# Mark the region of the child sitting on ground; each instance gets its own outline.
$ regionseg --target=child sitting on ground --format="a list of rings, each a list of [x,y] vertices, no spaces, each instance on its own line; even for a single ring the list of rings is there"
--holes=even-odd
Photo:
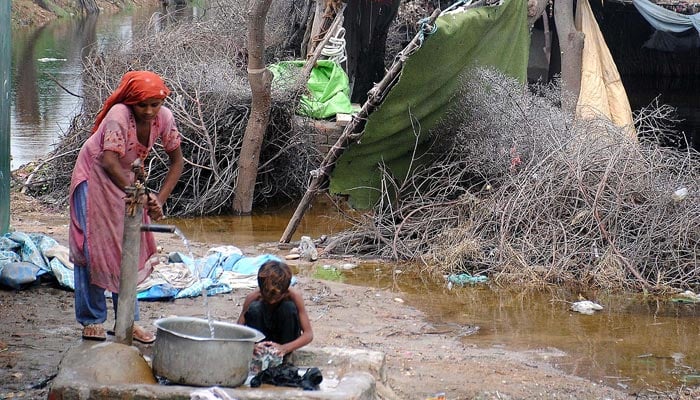
[[[289,362],[293,351],[306,345],[312,341],[313,334],[310,322],[301,293],[295,289],[290,288],[292,273],[290,268],[286,263],[275,260],[271,260],[262,265],[258,271],[258,288],[246,297],[237,323],[256,329],[265,335],[265,339],[255,345],[254,355],[259,357],[268,354],[273,354]]]

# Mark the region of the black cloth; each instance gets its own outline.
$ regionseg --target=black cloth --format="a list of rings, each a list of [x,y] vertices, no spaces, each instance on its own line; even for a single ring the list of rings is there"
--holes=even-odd
[[[301,330],[299,316],[297,308],[293,301],[289,300],[284,300],[276,306],[271,306],[261,301],[255,301],[251,303],[245,315],[245,325],[246,325],[259,331],[265,335],[265,340],[271,341],[280,344],[286,344],[296,339],[301,336]]]
[[[298,368],[291,364],[284,363],[277,366],[268,368],[258,373],[251,380],[250,387],[258,387],[262,384],[269,384],[277,386],[294,387],[298,387],[304,390],[318,390],[318,386],[323,380],[321,371],[315,367],[310,368],[305,372],[303,376],[299,376]]]

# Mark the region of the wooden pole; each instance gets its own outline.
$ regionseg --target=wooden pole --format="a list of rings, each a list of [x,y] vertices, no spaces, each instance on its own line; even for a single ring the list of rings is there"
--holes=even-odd
[[[126,188],[127,200],[124,222],[119,292],[115,331],[116,342],[130,346],[132,342],[133,329],[136,300],[136,291],[138,276],[138,268],[140,252],[141,232],[143,213],[143,207],[139,201],[145,192],[143,185],[138,184],[133,187]]]
[[[304,195],[298,205],[279,241],[281,243],[289,243],[305,212],[313,199],[314,195],[322,188],[330,174],[335,163],[350,143],[358,140],[363,135],[361,131],[368,116],[381,102],[398,77],[407,57],[420,47],[425,34],[430,32],[434,23],[441,11],[436,9],[423,27],[422,31],[417,33],[409,44],[398,54],[390,68],[380,82],[376,84],[368,94],[368,98],[358,113],[353,115],[352,119],[336,142],[325,156],[318,169],[312,171],[312,180]]]
[[[342,26],[343,20],[344,20],[343,13],[346,7],[344,2],[339,10],[338,10],[332,23],[325,33],[323,38],[317,46],[315,47],[313,52],[306,62],[302,70],[300,77],[303,81],[307,81],[311,71],[320,57],[324,47],[335,33],[339,26]]]

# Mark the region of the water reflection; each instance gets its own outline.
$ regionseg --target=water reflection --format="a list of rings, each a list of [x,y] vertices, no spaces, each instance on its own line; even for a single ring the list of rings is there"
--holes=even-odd
[[[637,391],[642,389],[671,390],[685,384],[698,384],[693,379],[700,374],[700,347],[696,343],[700,337],[700,304],[686,304],[646,299],[638,295],[597,293],[595,299],[606,307],[603,311],[590,316],[569,311],[570,303],[579,293],[558,289],[548,292],[515,292],[504,290],[490,290],[484,285],[448,289],[441,280],[432,280],[406,273],[394,274],[396,266],[369,264],[344,273],[346,283],[390,289],[401,290],[407,303],[425,312],[432,324],[440,327],[453,326],[451,335],[457,336],[471,326],[479,326],[478,332],[461,339],[466,344],[475,344],[480,347],[505,347],[530,350],[568,372],[629,391]],[[554,348],[567,352],[558,357]]]
[[[130,41],[138,38],[134,36],[141,26],[155,18],[155,23],[165,24],[192,17],[196,14],[192,8],[173,10],[156,6],[137,9],[132,12],[113,16],[92,16],[84,18],[62,18],[42,27],[14,29],[12,33],[12,53],[11,128],[11,169],[16,169],[25,164],[45,157],[68,129],[72,118],[80,112],[81,104],[82,84],[82,59],[93,45],[99,50],[115,40]]]
[[[232,245],[240,247],[250,246],[261,243],[278,242],[288,222],[296,208],[297,203],[290,203],[276,207],[271,207],[264,210],[254,210],[253,215],[243,216],[220,216],[201,218],[169,218],[167,223],[177,225],[187,237],[194,241],[207,243],[212,246],[219,245]],[[315,202],[308,210],[297,228],[292,240],[297,241],[302,235],[309,236],[315,239],[323,235],[329,235],[340,231],[348,227],[348,223],[335,212],[331,204],[321,199]]]
[[[515,292],[504,290],[491,290],[487,285],[447,288],[442,279],[434,279],[425,273],[396,272],[413,270],[397,264],[374,264],[366,263],[355,269],[343,272],[344,283],[394,290],[410,305],[424,312],[432,326],[425,331],[459,337],[467,345],[483,347],[503,347],[530,351],[564,370],[629,392],[643,389],[674,390],[686,382],[692,386],[700,373],[700,347],[696,344],[700,336],[700,304],[684,304],[646,298],[636,294],[582,293],[585,297],[593,299],[604,306],[604,310],[593,315],[583,315],[568,310],[580,293],[559,288],[546,292]],[[275,210],[244,217],[214,217],[190,219],[172,219],[167,222],[180,226],[188,238],[214,246],[222,244],[244,246],[278,241],[296,205],[290,204]],[[315,238],[341,230],[346,225],[326,203],[314,205],[304,217],[293,240],[298,240],[300,235],[309,235]],[[313,270],[298,272],[313,275]]]

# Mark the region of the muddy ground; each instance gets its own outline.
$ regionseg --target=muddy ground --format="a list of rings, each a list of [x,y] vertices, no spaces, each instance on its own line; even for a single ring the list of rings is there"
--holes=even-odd
[[[401,293],[319,280],[298,273],[298,287],[303,291],[314,330],[314,346],[340,346],[380,351],[386,354],[388,380],[378,389],[382,399],[425,399],[444,391],[446,399],[521,399],[544,398],[590,399],[662,398],[686,399],[697,398],[698,392],[689,390],[655,396],[629,394],[561,371],[547,363],[557,350],[549,349],[521,352],[516,349],[482,348],[457,339],[453,333],[433,328],[421,312],[399,301]],[[73,317],[73,293],[62,289],[48,280],[20,292],[0,287],[0,398],[45,398],[64,352],[80,343],[80,327]],[[68,216],[65,212],[47,209],[32,199],[13,193],[11,205],[11,229],[27,233],[35,232],[45,234],[66,245]],[[153,321],[164,316],[179,315],[205,316],[202,297],[172,301],[141,302],[141,323],[153,331]],[[216,320],[235,321],[247,290],[238,290],[233,293],[208,297],[212,315]],[[159,235],[158,240],[164,251],[181,251],[182,244],[177,237]],[[262,244],[243,250],[249,255],[276,252],[275,244]],[[195,256],[201,256],[217,243],[192,243]],[[320,259],[323,264],[334,264],[340,261]],[[111,314],[107,327],[114,322]],[[298,264],[299,272],[306,267]]]
[[[401,293],[318,280],[299,274],[298,286],[304,293],[315,335],[313,346],[340,346],[381,351],[387,355],[387,385],[380,385],[379,394],[382,399],[425,399],[443,392],[446,399],[531,399],[535,398],[598,399],[655,398],[674,399],[700,399],[700,392],[686,389],[674,393],[637,395],[625,393],[555,369],[548,362],[557,351],[553,349],[522,352],[516,349],[482,348],[458,340],[452,332],[433,328],[421,312],[400,302]],[[60,288],[54,282],[46,281],[19,292],[0,287],[0,399],[19,398],[37,399],[46,398],[52,379],[65,352],[80,342],[80,327],[73,317],[73,293]],[[36,232],[50,236],[67,246],[68,218],[66,211],[48,209],[32,199],[13,193],[11,205],[11,229],[27,233]],[[141,302],[141,324],[153,330],[152,321],[168,315],[204,316],[202,298],[162,302]],[[232,293],[208,298],[212,315],[216,320],[236,321],[246,290],[239,290]],[[56,17],[28,0],[12,0],[13,24],[29,26],[44,23]],[[175,237],[170,238],[160,235],[158,240],[164,251],[181,251],[182,243]],[[244,249],[249,256],[277,250],[273,243]],[[217,243],[192,243],[195,254],[200,256]],[[332,265],[339,260],[322,260],[318,262]],[[111,1],[99,0],[100,4],[109,7]],[[111,314],[108,327],[113,321]]]

